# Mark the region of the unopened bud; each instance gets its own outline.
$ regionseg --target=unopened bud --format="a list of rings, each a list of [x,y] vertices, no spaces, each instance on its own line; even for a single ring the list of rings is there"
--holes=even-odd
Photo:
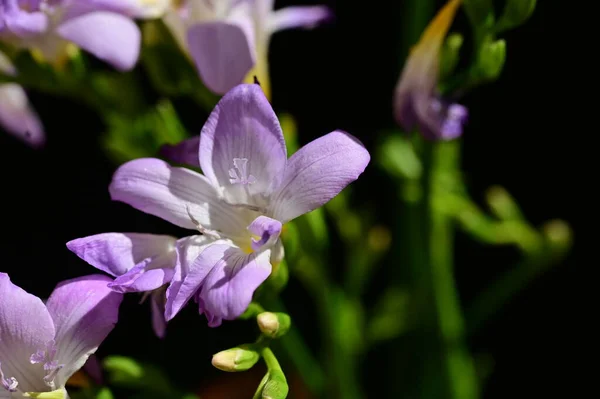
[[[291,319],[289,315],[282,313],[263,312],[257,316],[257,323],[262,333],[267,336],[271,338],[278,338],[286,334],[289,329],[291,325]]]
[[[212,359],[212,365],[220,370],[229,372],[244,371],[250,369],[259,359],[259,353],[253,349],[250,345],[241,345],[241,346],[222,351],[214,355]]]
[[[506,42],[501,39],[494,41],[488,41],[484,43],[480,49],[478,64],[478,71],[480,80],[492,81],[498,78],[504,66],[506,55]]]
[[[497,31],[503,31],[511,29],[521,25],[531,16],[535,9],[536,4],[536,0],[507,0],[507,2],[502,15],[498,21],[496,28]]]

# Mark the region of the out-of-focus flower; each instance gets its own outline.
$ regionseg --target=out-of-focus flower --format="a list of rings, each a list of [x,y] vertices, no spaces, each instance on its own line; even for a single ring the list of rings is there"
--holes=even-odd
[[[20,85],[13,83],[0,83],[0,126],[10,133],[34,147],[39,147],[43,145],[45,141],[45,133],[41,122],[37,114],[29,102],[27,95],[24,90]],[[8,58],[0,51],[0,73],[10,76],[14,76],[17,72]]]
[[[120,70],[129,70],[134,66],[138,58],[141,38],[139,29],[131,18],[115,11],[116,0],[3,0],[0,4],[0,39],[17,47],[31,49],[50,63],[61,64],[68,54],[69,44],[73,43]],[[123,5],[136,5],[138,1],[124,0]],[[143,8],[136,10],[141,16]],[[132,13],[137,9],[131,8]]]
[[[123,296],[107,288],[108,277],[93,275],[66,281],[59,284],[45,304],[38,298],[28,293],[11,282],[7,274],[0,273],[0,398],[4,399],[33,397],[53,399],[68,399],[65,384],[69,377],[82,367],[88,358],[98,347],[114,327],[118,318],[118,310]]]
[[[170,236],[133,233],[104,233],[74,240],[67,243],[69,249],[91,265],[109,274],[116,279],[107,286],[120,293],[142,292],[151,297],[152,323],[154,331],[158,337],[164,338],[166,331],[165,308],[166,296],[166,285],[170,283],[175,272],[175,267],[179,264],[187,268],[210,241],[207,237],[196,235],[179,239]]]
[[[412,48],[395,91],[394,106],[395,119],[408,131],[417,128],[427,139],[452,139],[461,135],[468,115],[467,109],[462,105],[448,102],[441,98],[437,90],[441,48],[445,37],[460,4],[460,0],[450,0],[440,11],[427,27],[417,44]]]
[[[199,149],[199,159],[204,175],[185,168],[172,167],[161,160],[149,158],[130,161],[118,169],[110,186],[111,197],[184,228],[199,230],[203,235],[215,241],[206,246],[191,264],[178,264],[167,292],[166,319],[170,321],[192,297],[198,302],[200,312],[206,315],[210,326],[219,326],[222,321],[235,319],[247,309],[256,288],[271,274],[271,262],[278,263],[283,257],[283,249],[279,237],[283,224],[326,203],[362,173],[370,160],[369,153],[355,138],[341,131],[335,131],[304,146],[288,160],[282,131],[276,116],[260,87],[254,84],[242,84],[227,93],[216,106],[202,130]]]
[[[270,38],[273,33],[279,30],[298,27],[312,27],[332,16],[331,12],[324,6],[290,7],[281,10],[273,11],[273,0],[184,0],[165,16],[165,22],[170,28],[183,49],[193,58],[202,79],[209,89],[219,94],[225,93],[244,80],[246,76],[256,74],[259,78],[268,97],[267,52]]]

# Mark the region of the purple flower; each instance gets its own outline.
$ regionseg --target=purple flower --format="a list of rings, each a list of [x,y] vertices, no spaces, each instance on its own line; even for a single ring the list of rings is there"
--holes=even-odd
[[[64,387],[70,376],[82,367],[88,358],[99,346],[116,324],[122,296],[110,290],[106,285],[110,279],[104,276],[94,275],[73,279],[60,283],[55,289],[46,303],[13,284],[7,274],[0,273],[0,398],[43,397],[61,399],[68,397]],[[45,396],[36,396],[44,391]]]
[[[431,22],[428,26],[418,42],[411,51],[395,91],[394,106],[395,117],[398,123],[408,130],[418,129],[427,139],[454,139],[462,134],[463,126],[467,119],[468,113],[466,108],[460,104],[450,103],[440,98],[437,88],[440,58],[440,51],[445,37],[460,3],[460,0],[450,0]]]
[[[179,239],[169,236],[134,233],[104,233],[74,240],[67,243],[67,247],[81,258],[96,268],[105,272],[116,278],[108,286],[119,293],[143,292],[151,298],[152,320],[153,328],[157,336],[161,338],[165,337],[166,327],[165,314],[166,290],[167,284],[171,282],[174,275],[176,266],[186,268],[198,255],[210,240],[203,236],[196,235]]]
[[[244,84],[236,87],[223,97],[202,129],[199,148],[199,163],[205,175],[183,168],[173,167],[158,159],[147,158],[130,161],[118,169],[110,186],[111,199],[127,203],[140,210],[160,217],[180,227],[197,230],[211,241],[190,264],[178,263],[167,291],[165,316],[168,321],[193,297],[199,304],[200,312],[206,315],[211,326],[219,326],[222,320],[234,320],[248,307],[255,289],[271,274],[271,262],[279,262],[284,254],[279,237],[283,224],[326,203],[362,173],[370,160],[369,154],[355,138],[341,131],[335,131],[310,143],[287,159],[285,143],[277,118],[259,85]]]
[[[0,86],[0,126],[10,133],[34,147],[39,147],[43,145],[45,141],[45,133],[41,122],[37,114],[30,104],[27,95],[24,90],[20,85],[13,83],[2,83]],[[0,51],[0,73],[11,76],[16,75],[16,70],[8,58]]]
[[[129,70],[136,64],[140,48],[140,32],[135,23],[127,16],[114,11],[115,0],[1,0],[0,5],[0,39],[21,48],[26,48],[35,50],[51,63],[60,64],[66,57],[69,43],[73,43],[120,70]],[[131,2],[127,0],[124,4]]]
[[[209,89],[219,94],[225,93],[244,80],[251,70],[256,66],[255,74],[259,77],[264,87],[268,81],[266,74],[267,51],[270,37],[274,32],[284,29],[299,27],[312,27],[331,17],[331,12],[324,6],[291,7],[273,11],[273,0],[184,0],[181,5],[165,16],[165,22],[170,28],[183,49],[191,55],[202,79]]]

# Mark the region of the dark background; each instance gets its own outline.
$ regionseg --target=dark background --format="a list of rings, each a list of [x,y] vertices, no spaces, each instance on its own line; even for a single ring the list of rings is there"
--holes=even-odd
[[[107,187],[115,167],[106,157],[98,141],[103,129],[102,121],[89,110],[74,102],[33,92],[31,97],[48,130],[48,146],[42,150],[32,150],[6,134],[0,135],[3,205],[2,271],[9,272],[14,283],[41,297],[47,296],[58,281],[95,271],[67,250],[64,244],[70,239],[108,231],[131,231],[180,234],[172,225],[109,200]],[[566,219],[577,232],[574,220],[578,202],[574,149],[576,144],[560,92],[565,62],[556,51],[563,34],[556,21],[561,19],[561,2],[541,1],[529,23],[504,35],[508,43],[507,63],[500,80],[467,94],[461,101],[469,107],[471,117],[464,135],[463,167],[472,194],[480,201],[486,188],[496,183],[505,186],[518,200],[528,218],[537,226],[552,218]],[[302,143],[335,129],[345,129],[360,138],[369,149],[373,149],[380,130],[394,126],[391,116],[391,95],[402,64],[397,49],[399,45],[401,4],[382,2],[321,1],[336,9],[337,23],[310,31],[290,31],[279,33],[272,40],[271,61],[274,109],[292,113],[298,120]],[[565,261],[550,270],[512,300],[470,343],[473,353],[493,358],[493,371],[484,388],[485,398],[527,397],[570,392],[576,387],[568,371],[577,366],[575,355],[584,347],[578,332],[585,328],[576,311],[581,308],[581,292],[576,284],[575,249]],[[122,353],[165,365],[173,377],[185,384],[205,386],[217,378],[235,378],[211,369],[210,356],[219,350],[253,339],[254,333],[248,322],[231,322],[216,330],[206,327],[205,320],[190,307],[170,324],[166,342],[158,341],[150,330],[149,305],[137,306],[135,295],[126,299],[120,323],[100,353]],[[463,302],[468,302],[479,290],[508,268],[514,252],[507,248],[487,248],[459,238],[456,273]],[[305,293],[293,278],[284,294],[302,331],[307,333],[311,342],[311,311],[301,304]],[[205,122],[191,103],[178,103],[186,126],[195,134]],[[371,169],[361,179],[362,192],[386,193]],[[366,367],[367,392],[374,394],[377,390],[372,367]],[[284,0],[277,5],[299,3]]]

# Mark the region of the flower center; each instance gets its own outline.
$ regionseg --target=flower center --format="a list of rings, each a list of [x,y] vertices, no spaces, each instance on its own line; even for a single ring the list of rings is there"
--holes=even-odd
[[[31,364],[43,364],[45,372],[44,382],[52,389],[54,389],[54,380],[59,372],[64,366],[64,364],[60,364],[54,359],[56,355],[57,349],[56,345],[53,339],[46,344],[46,348],[38,350],[38,351],[30,356],[30,360]]]
[[[246,186],[252,184],[256,182],[256,178],[252,175],[248,173],[248,158],[234,158],[233,161],[234,168],[229,169],[230,183],[233,184],[240,184]]]

